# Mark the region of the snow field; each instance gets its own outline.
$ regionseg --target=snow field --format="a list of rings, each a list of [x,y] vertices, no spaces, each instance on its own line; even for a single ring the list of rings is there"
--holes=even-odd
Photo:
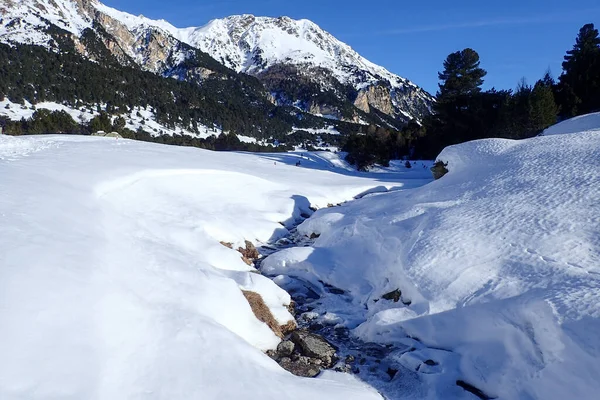
[[[237,252],[220,245],[219,241],[233,242],[236,248],[247,240],[265,242],[288,233],[281,223],[288,226],[312,205],[321,207],[346,200],[374,186],[373,178],[359,174],[337,174],[336,169],[295,167],[292,159],[275,161],[268,155],[221,153],[110,138],[71,136],[0,137],[0,285],[0,390],[0,399],[98,398],[103,399],[275,399],[288,398],[379,399],[377,392],[352,377],[330,372],[310,381],[288,374],[260,350],[274,348],[280,340],[254,316],[240,289],[258,291],[279,321],[289,321],[289,295],[243,262]],[[400,187],[407,178],[379,173],[377,185]]]

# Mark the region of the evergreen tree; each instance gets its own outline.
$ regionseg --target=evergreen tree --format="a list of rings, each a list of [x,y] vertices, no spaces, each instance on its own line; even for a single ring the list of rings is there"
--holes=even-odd
[[[438,74],[438,77],[441,82],[439,85],[439,90],[437,96],[438,101],[449,101],[462,97],[476,94],[480,92],[483,79],[487,72],[480,67],[480,61],[478,53],[474,49],[467,48],[450,54],[443,63],[444,71]]]
[[[443,64],[444,70],[438,74],[440,82],[436,100],[433,107],[434,115],[429,131],[431,136],[429,145],[434,147],[434,152],[440,150],[447,145],[458,143],[478,137],[481,133],[479,128],[481,124],[474,110],[482,105],[481,88],[486,71],[480,68],[480,61],[478,53],[471,48],[449,54]]]
[[[555,100],[552,88],[553,86],[552,81],[548,73],[544,78],[536,83],[531,93],[531,122],[530,124],[531,132],[535,134],[539,133],[548,127],[556,123],[558,111],[558,107]]]
[[[600,39],[598,30],[594,28],[594,24],[586,24],[580,30],[572,50],[567,51],[563,64],[563,74],[560,78],[560,81],[564,95],[563,101],[568,101],[567,106],[565,111],[580,114],[588,113],[600,109]],[[572,107],[578,103],[577,98],[580,103],[574,111]],[[572,95],[576,96],[575,100]]]

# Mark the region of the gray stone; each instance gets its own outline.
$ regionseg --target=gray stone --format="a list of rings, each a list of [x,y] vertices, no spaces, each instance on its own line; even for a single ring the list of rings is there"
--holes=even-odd
[[[280,360],[279,365],[286,370],[297,376],[306,377],[313,377],[317,376],[320,372],[320,367],[306,362],[301,359],[297,361],[293,361],[288,358],[284,358]]]
[[[294,351],[295,345],[294,343],[288,340],[287,340],[280,342],[277,348],[277,352],[279,356],[283,357],[287,357],[291,356]]]
[[[336,348],[328,342],[322,337],[306,330],[297,330],[291,334],[291,340],[297,345],[302,355],[312,358],[320,359],[323,363],[325,368],[330,368],[336,361]]]

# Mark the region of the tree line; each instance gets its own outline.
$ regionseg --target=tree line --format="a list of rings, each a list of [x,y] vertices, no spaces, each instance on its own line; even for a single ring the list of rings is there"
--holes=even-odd
[[[343,149],[348,152],[348,160],[363,169],[374,163],[386,165],[390,159],[404,157],[434,159],[444,147],[470,140],[493,137],[521,139],[538,135],[546,128],[560,120],[600,110],[600,39],[598,31],[593,24],[586,24],[580,30],[573,48],[566,52],[562,66],[562,73],[556,82],[548,72],[531,86],[523,79],[515,90],[501,90],[491,89],[484,92],[481,87],[488,72],[481,68],[479,53],[469,48],[450,54],[443,63],[443,71],[438,73],[440,83],[432,113],[419,124],[413,122],[400,131],[384,132],[380,130],[371,131],[364,135],[351,135]]]

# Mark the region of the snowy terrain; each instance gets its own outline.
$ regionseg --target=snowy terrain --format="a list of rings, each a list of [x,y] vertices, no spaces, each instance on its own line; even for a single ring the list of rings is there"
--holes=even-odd
[[[428,163],[417,162],[408,170],[399,162],[380,172],[356,173],[341,160],[341,155],[327,152],[272,154],[221,153],[118,139],[71,136],[0,137],[0,369],[0,399],[230,399],[381,399],[375,389],[349,375],[329,371],[312,380],[291,376],[262,352],[275,347],[280,340],[254,316],[240,289],[259,292],[280,324],[289,320],[290,295],[240,260],[240,254],[218,243],[271,243],[289,234],[288,229],[314,208],[356,199],[315,213],[297,228],[300,235],[320,234],[310,246],[285,249],[264,259],[260,269],[283,287],[295,277],[330,290],[311,313],[316,322],[349,328],[354,338],[388,345],[388,353],[376,363],[359,368],[382,372],[389,380],[369,383],[389,398],[475,399],[465,386],[493,399],[596,399],[600,386],[600,135],[593,114],[550,129],[553,133],[571,132],[574,123],[588,131],[537,137],[521,141],[486,139],[446,148],[438,158],[448,162],[449,174],[430,184]],[[396,301],[385,295],[397,291]]]
[[[419,188],[363,198],[341,206],[319,211],[297,228],[301,235],[320,235],[312,246],[286,249],[265,259],[261,269],[286,287],[291,276],[311,283],[314,288],[323,288],[322,282],[345,294],[322,297],[316,310],[317,322],[350,328],[353,335],[367,342],[390,344],[396,349],[381,362],[399,373],[388,383],[379,386],[391,398],[476,398],[455,384],[460,380],[480,390],[486,397],[506,399],[596,399],[600,385],[600,128],[597,114],[575,119],[549,129],[551,133],[572,132],[576,126],[589,131],[516,141],[500,139],[480,140],[446,148],[438,158],[448,162],[449,174],[437,181]],[[399,289],[396,303],[382,297]]]
[[[198,124],[198,132],[193,131],[191,125],[188,130],[180,127],[174,128],[168,127],[156,121],[156,117],[154,112],[151,107],[133,107],[130,112],[112,116],[113,120],[119,116],[124,118],[126,122],[125,127],[136,132],[140,128],[154,136],[167,135],[171,136],[176,135],[183,135],[201,138],[206,138],[212,135],[218,136],[223,132],[216,127],[209,127]],[[88,124],[90,120],[99,115],[97,108],[99,106],[83,106],[78,109],[71,106],[61,104],[54,102],[43,102],[33,105],[26,101],[22,104],[14,103],[6,98],[0,102],[0,117],[6,117],[13,121],[18,121],[22,119],[30,119],[37,110],[43,109],[51,111],[64,111],[70,115],[76,123],[84,125]],[[251,138],[246,136],[238,135],[239,140],[246,142],[256,142],[256,138]],[[106,105],[101,103],[100,110],[106,110]]]
[[[359,174],[337,169],[320,157],[303,157],[303,167],[293,166],[302,154],[262,154],[217,153],[196,149],[152,144],[119,139],[68,136],[0,137],[0,327],[0,399],[235,399],[379,399],[377,392],[347,375],[329,372],[314,380],[298,378],[283,370],[260,350],[273,349],[280,340],[254,316],[240,289],[259,292],[281,324],[293,318],[286,309],[291,297],[242,261],[239,253],[220,244],[219,240],[243,246],[244,240],[267,241],[288,234],[287,229],[301,213],[311,213],[309,206],[324,206],[349,199],[376,186],[399,188],[415,174]],[[416,179],[418,185],[429,179]]]
[[[591,130],[600,131],[600,112],[597,113],[594,113],[580,116],[564,121],[548,128],[541,135],[546,135],[565,134]]]

